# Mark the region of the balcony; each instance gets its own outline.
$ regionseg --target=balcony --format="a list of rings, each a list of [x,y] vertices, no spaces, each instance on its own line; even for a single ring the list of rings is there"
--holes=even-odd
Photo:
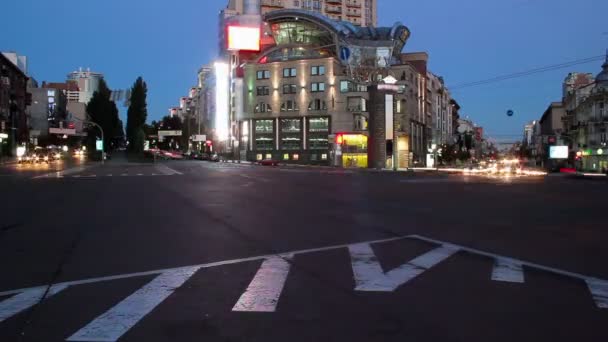
[[[341,7],[331,6],[326,6],[326,11],[327,13],[340,14],[342,13],[342,9]]]
[[[363,1],[364,0],[359,1],[347,0],[346,5],[348,7],[361,8],[361,1]]]
[[[326,0],[325,2],[328,4],[340,4],[341,6],[342,2],[341,0]]]
[[[261,6],[263,7],[280,8],[284,8],[283,1],[281,0],[262,0],[261,2]]]
[[[350,12],[346,14],[349,17],[354,17],[358,18],[362,16],[361,15],[360,13],[354,13]]]

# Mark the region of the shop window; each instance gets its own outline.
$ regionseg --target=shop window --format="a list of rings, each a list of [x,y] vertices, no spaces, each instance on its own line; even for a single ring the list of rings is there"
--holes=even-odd
[[[273,126],[274,122],[273,120],[256,120],[255,123],[255,132],[258,133],[262,133],[271,134],[275,131],[274,130]]]
[[[263,160],[263,155],[261,154],[257,154],[256,156],[256,160],[259,161]]]
[[[308,131],[311,132],[329,132],[329,118],[325,117],[322,117],[318,118],[310,118],[309,120]]]
[[[301,120],[299,119],[281,119],[281,132],[286,133],[300,133],[301,129]]]

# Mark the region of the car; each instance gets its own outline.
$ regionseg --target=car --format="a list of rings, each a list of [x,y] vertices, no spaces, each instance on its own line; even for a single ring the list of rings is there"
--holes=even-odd
[[[220,156],[216,153],[214,153],[209,156],[209,161],[215,162],[219,162],[220,160]]]
[[[259,164],[263,166],[277,166],[279,165],[279,161],[272,159],[264,159],[260,161]]]

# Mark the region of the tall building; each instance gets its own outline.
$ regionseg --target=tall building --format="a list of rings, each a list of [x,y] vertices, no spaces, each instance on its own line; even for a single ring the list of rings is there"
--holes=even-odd
[[[78,102],[86,104],[89,102],[92,97],[94,92],[98,90],[99,85],[99,81],[103,78],[103,74],[95,72],[91,72],[90,69],[84,70],[81,68],[77,71],[75,71],[67,75],[68,81],[73,81],[77,82],[78,86]]]
[[[260,5],[261,13],[265,14],[273,11],[287,9],[300,9],[320,13],[334,20],[341,21],[346,21],[358,26],[377,26],[377,0],[260,0]],[[230,0],[227,9],[231,11],[232,15],[244,13],[244,8],[248,0]]]
[[[31,102],[31,94],[27,92],[28,75],[8,58],[4,54],[0,54],[0,134],[2,134],[2,142],[0,142],[0,155],[14,155],[18,144],[27,142],[29,139],[29,129],[26,108]]]

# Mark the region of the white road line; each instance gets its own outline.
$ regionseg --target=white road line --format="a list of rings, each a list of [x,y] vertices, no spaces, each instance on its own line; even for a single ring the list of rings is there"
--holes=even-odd
[[[491,278],[494,281],[506,282],[519,283],[524,283],[524,275],[522,265],[519,263],[514,263],[508,260],[497,258],[494,265]]]
[[[240,174],[241,177],[248,179],[255,180],[267,183],[271,181],[267,179],[266,178],[258,177],[256,175],[256,177],[245,174]]]
[[[594,277],[584,275],[579,273],[562,270],[555,268],[542,265],[535,263],[517,259],[500,256],[500,255],[462,246],[458,246],[461,251],[477,255],[484,256],[496,259],[499,258],[509,262],[551,273],[559,275],[573,278],[585,281],[588,285],[593,283],[595,287],[588,286],[593,296],[597,306],[600,308],[608,308],[608,285],[608,281]],[[443,241],[432,239],[417,235],[412,235],[407,237],[408,238],[438,244],[444,243]],[[601,285],[599,288],[597,284]]]
[[[263,262],[260,268],[246,290],[241,296],[231,311],[246,312],[274,312],[278,303],[282,291],[290,268],[290,263],[282,257],[271,257]]]
[[[185,267],[208,268],[241,263],[251,261],[265,260],[277,256],[287,258],[293,255],[303,254],[327,251],[348,247],[351,244],[340,244],[342,245],[337,245],[293,251],[280,254],[272,254],[236,259],[220,261],[203,264],[187,266]],[[138,277],[161,274],[167,272],[183,268],[184,267],[178,267],[176,268],[172,268],[162,269],[140,272],[125,274],[85,279],[60,283],[56,285],[72,286],[86,284]],[[0,292],[0,296],[6,296],[20,293],[27,290],[36,289],[46,286],[38,286],[36,287],[32,287]],[[366,242],[372,244],[377,243],[382,243],[401,240],[408,238],[408,236],[391,238],[371,241]]]
[[[599,279],[587,279],[586,282],[589,289],[598,307],[604,309],[608,309],[608,281],[603,280]]]
[[[155,166],[157,170],[161,173],[165,175],[182,175],[184,174],[171,168],[163,164],[156,164]]]
[[[360,291],[371,291],[388,292],[393,291],[400,286],[416,277],[428,269],[434,266],[457,252],[459,248],[449,245],[444,245],[426,253],[386,273],[382,269],[369,243],[367,243],[349,246],[354,276],[356,285],[355,290]]]
[[[90,323],[68,338],[67,341],[105,341],[112,342],[116,341],[169,296],[178,288],[184,284],[195,272],[199,270],[199,267],[187,267],[165,272],[160,275]]]
[[[140,173],[138,174],[136,175],[138,176],[144,176],[144,175]]]
[[[112,174],[108,174],[105,176],[109,177],[112,177]]]
[[[128,174],[124,173],[120,175],[124,177],[128,176]]]
[[[40,302],[48,287],[38,287],[40,288],[35,288],[24,291],[12,297],[0,302],[0,322],[1,322],[31,307]],[[63,290],[69,286],[66,285],[54,285],[49,290],[45,298],[47,298]]]
[[[71,177],[75,178],[79,178],[82,176],[78,175],[75,175]]]
[[[50,178],[62,178],[63,176],[70,175],[81,172],[91,167],[92,166],[78,166],[80,167],[76,167],[55,172],[48,173],[40,176],[33,177],[33,179]]]

